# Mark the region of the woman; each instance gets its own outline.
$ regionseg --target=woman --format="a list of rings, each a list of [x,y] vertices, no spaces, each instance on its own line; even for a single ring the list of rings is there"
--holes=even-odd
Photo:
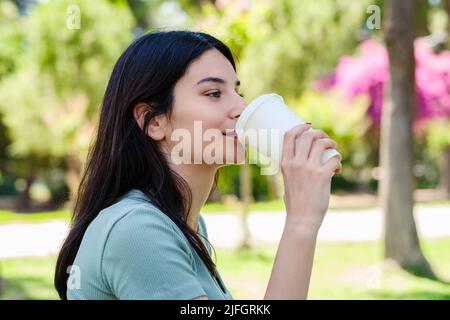
[[[90,151],[78,194],[71,229],[61,249],[56,266],[55,285],[61,299],[232,299],[211,258],[211,247],[207,241],[207,231],[200,211],[216,182],[218,168],[226,164],[241,163],[243,146],[239,144],[232,129],[246,104],[237,90],[239,83],[232,54],[222,42],[205,33],[184,31],[153,32],[143,36],[130,45],[116,63],[106,90],[101,110],[96,140]],[[320,157],[325,148],[336,148],[336,143],[320,130],[306,131],[310,125],[301,125],[287,132],[284,143],[282,169],[285,185],[286,223],[265,297],[269,299],[287,298],[294,299],[306,298],[317,232],[328,206],[331,179],[335,171],[340,171],[340,162],[334,158],[322,166],[318,165]],[[215,162],[205,158],[204,150],[207,143],[188,142],[180,152],[180,140],[173,139],[175,133],[181,130],[192,137],[196,135],[200,122],[202,130],[216,129],[215,142],[220,142],[214,153]]]

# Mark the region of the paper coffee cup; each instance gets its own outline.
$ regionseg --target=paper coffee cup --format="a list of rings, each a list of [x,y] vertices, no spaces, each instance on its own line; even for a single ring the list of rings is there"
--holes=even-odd
[[[241,114],[236,124],[236,133],[241,144],[254,148],[263,155],[268,157],[279,167],[281,162],[284,137],[285,132],[296,126],[305,122],[290,109],[284,102],[282,97],[274,93],[270,93],[259,96],[246,107]],[[340,153],[334,149],[326,149],[323,154],[322,161],[322,165],[333,157],[341,157]]]

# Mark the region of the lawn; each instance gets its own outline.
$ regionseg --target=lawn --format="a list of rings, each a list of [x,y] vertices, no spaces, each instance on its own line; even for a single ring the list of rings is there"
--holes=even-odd
[[[70,211],[66,210],[58,210],[46,212],[20,213],[15,212],[11,210],[0,210],[0,224],[15,223],[32,223],[50,221],[58,220],[69,221],[71,216]]]
[[[319,243],[316,252],[308,299],[450,299],[450,274],[450,239],[436,240],[422,241],[422,247],[437,273],[444,281],[434,281],[414,276],[404,271],[392,263],[382,261],[382,248],[381,243],[347,243],[331,244]],[[270,276],[271,269],[276,251],[276,247],[261,247],[256,250],[236,252],[222,250],[218,252],[218,267],[224,280],[235,298],[245,299],[262,298]]]
[[[416,277],[400,269],[391,263],[381,261],[382,248],[380,243],[349,243],[331,244],[320,243],[317,248],[312,277],[309,298],[314,299],[450,299],[450,282],[434,281]],[[271,246],[262,246],[251,250],[237,251],[217,249],[217,266],[225,282],[235,299],[262,299],[270,274],[277,247]],[[1,261],[0,268],[3,277],[7,279],[5,284],[2,299],[56,299],[57,295],[52,286],[54,265],[56,260],[55,256],[39,258],[15,259]],[[421,241],[425,253],[435,268],[436,272],[444,279],[450,280],[450,239]]]
[[[71,211],[62,209],[48,212],[26,213],[17,213],[11,210],[0,210],[0,224],[13,223],[29,223],[42,222],[54,220],[58,220],[69,221],[71,216]],[[282,199],[263,202],[258,202],[251,204],[250,211],[255,212],[270,212],[285,211],[285,206]],[[202,214],[236,213],[240,210],[234,205],[218,203],[207,203],[202,209]],[[329,212],[331,213],[337,210],[352,210],[356,211],[364,209],[371,209],[376,207],[374,206],[337,207],[330,205]],[[450,200],[442,200],[444,201],[419,202],[414,205],[417,207],[433,206],[442,205],[450,205]]]
[[[250,211],[257,212],[268,212],[285,211],[285,205],[283,199],[276,199],[278,200],[255,202],[250,205]],[[236,212],[238,207],[221,203],[206,203],[202,209],[202,213],[213,213]],[[373,209],[378,207],[374,205],[362,205],[342,206],[334,205],[330,201],[329,212],[340,210],[348,210],[357,211],[367,209]],[[416,201],[415,206],[420,207],[450,205],[450,200],[441,200],[437,201],[417,202]]]

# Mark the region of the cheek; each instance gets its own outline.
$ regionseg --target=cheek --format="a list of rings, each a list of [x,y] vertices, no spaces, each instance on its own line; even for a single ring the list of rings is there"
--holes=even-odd
[[[223,123],[226,121],[226,113],[218,106],[206,106],[202,108],[198,108],[198,113],[197,111],[195,120],[202,121],[202,125],[204,129],[215,128],[221,128]]]
[[[191,98],[189,102],[184,104],[175,106],[173,112],[173,126],[179,128],[185,128],[191,131],[193,129],[195,121],[201,121],[203,129],[216,128],[221,128],[222,124],[226,121],[227,115],[224,108],[221,108],[220,104],[206,101],[203,99]]]

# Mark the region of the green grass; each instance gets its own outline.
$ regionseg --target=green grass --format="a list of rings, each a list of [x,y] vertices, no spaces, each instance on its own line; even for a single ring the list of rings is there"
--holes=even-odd
[[[0,210],[0,224],[13,223],[32,223],[49,221],[54,220],[58,220],[69,221],[72,213],[68,210],[63,210],[63,209],[49,212],[27,213],[18,213],[11,210]],[[286,210],[282,199],[263,202],[258,202],[251,204],[250,209],[253,212],[277,212]],[[201,210],[203,214],[207,214],[234,213],[239,212],[239,208],[235,205],[231,205],[219,203],[207,203]],[[422,202],[416,203],[416,207],[423,207],[443,205],[450,205],[450,200],[442,200],[444,201]],[[338,210],[352,210],[356,211],[364,209],[368,209],[377,208],[374,206],[364,206],[347,208],[345,207],[334,207],[330,206],[329,213]]]
[[[380,242],[372,243],[343,243],[331,244],[319,243],[316,252],[309,294],[309,299],[450,299],[450,282],[435,281],[417,277],[402,270],[394,264],[382,261],[382,247]],[[264,294],[269,278],[276,252],[276,246],[259,246],[251,250],[234,251],[234,250],[217,249],[217,267],[227,286],[235,299],[261,299]],[[57,299],[57,295],[53,288],[53,275],[56,256],[39,258],[13,259],[0,261],[0,271],[2,275],[6,279],[2,299]],[[421,241],[421,244],[425,254],[432,264],[437,274],[443,279],[450,280],[450,238],[445,239]]]
[[[382,255],[382,247],[380,243],[350,243],[328,244],[321,243],[317,247],[308,299],[450,299],[450,282],[435,281],[417,277],[406,272],[393,263],[383,262]],[[277,247],[266,246],[248,251],[234,252],[229,250],[217,252],[218,268],[234,297],[242,299],[262,299],[269,279]],[[437,274],[445,280],[450,281],[450,238],[440,240],[422,241],[422,246],[426,255],[432,264]]]
[[[267,212],[285,211],[285,206],[284,202],[281,198],[276,200],[252,203],[250,206],[250,211]],[[208,203],[203,206],[201,211],[206,214],[215,213],[233,212],[237,212],[238,208],[236,206],[219,203]],[[343,206],[331,206],[330,204],[329,211],[331,212],[339,210],[352,210],[356,211],[364,209],[373,209],[378,207],[374,205],[358,206],[347,207]],[[414,206],[420,207],[424,207],[446,205],[450,205],[450,200],[439,200],[441,201],[423,202],[417,202]]]
[[[265,212],[280,211],[285,210],[285,206],[282,199],[278,199],[276,200],[252,203],[250,206],[250,211],[260,211]],[[203,207],[201,211],[206,214],[213,213],[236,212],[239,208],[235,205],[229,205],[221,203],[206,203]]]
[[[56,263],[56,256],[49,256],[51,257],[33,258],[11,259],[0,261],[0,274],[4,279],[2,295],[0,293],[0,299],[24,299],[28,300],[33,299],[44,299],[46,300],[59,298],[53,286],[53,281],[54,267]]]
[[[55,220],[60,220],[69,221],[71,215],[70,211],[66,210],[57,210],[48,212],[28,213],[18,213],[11,210],[0,210],[0,224],[13,223],[32,223],[48,221]]]

